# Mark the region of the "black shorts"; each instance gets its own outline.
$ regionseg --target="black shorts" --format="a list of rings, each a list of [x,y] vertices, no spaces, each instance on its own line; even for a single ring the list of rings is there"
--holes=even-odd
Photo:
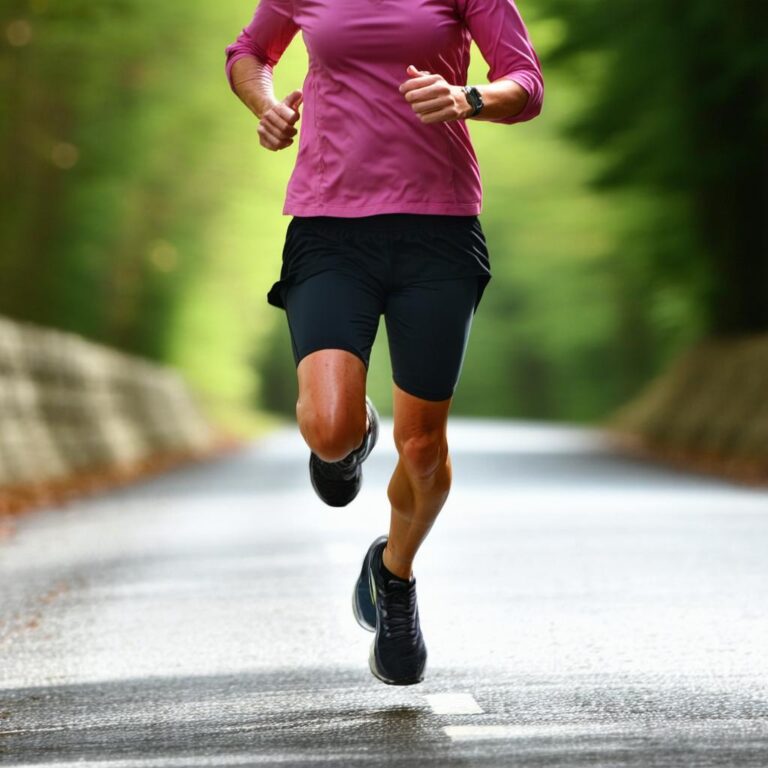
[[[437,401],[451,398],[459,378],[472,319],[491,275],[485,237],[477,216],[393,213],[351,218],[318,216],[291,218],[286,234],[281,278],[268,293],[268,302],[286,310],[296,365],[308,354],[323,349],[342,349],[359,356],[367,369],[381,314],[385,319],[394,381],[402,390],[422,399]]]

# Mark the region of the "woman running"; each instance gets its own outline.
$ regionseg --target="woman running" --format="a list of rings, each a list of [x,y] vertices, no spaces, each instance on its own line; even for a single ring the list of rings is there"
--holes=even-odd
[[[539,61],[514,0],[261,0],[250,23],[226,50],[226,72],[231,88],[259,120],[260,145],[277,152],[293,144],[303,107],[296,163],[289,181],[282,214],[289,214],[280,278],[268,294],[268,302],[286,311],[298,377],[297,421],[310,452],[309,474],[316,493],[327,505],[343,506],[355,499],[362,481],[361,466],[378,440],[378,415],[365,393],[368,363],[380,316],[384,314],[393,374],[394,440],[399,459],[387,489],[391,510],[388,536],[377,537],[368,550],[353,595],[354,616],[365,629],[375,632],[369,662],[372,673],[385,683],[407,685],[422,681],[427,655],[418,617],[413,560],[448,497],[452,474],[445,430],[451,401],[460,374],[471,323],[490,275],[486,241],[478,218],[482,202],[481,180],[466,121],[470,119],[510,124],[531,120],[542,111],[543,83]],[[299,29],[309,52],[309,67],[303,86],[278,101],[273,92],[272,70]],[[470,43],[474,39],[489,67],[487,84],[467,86]]]

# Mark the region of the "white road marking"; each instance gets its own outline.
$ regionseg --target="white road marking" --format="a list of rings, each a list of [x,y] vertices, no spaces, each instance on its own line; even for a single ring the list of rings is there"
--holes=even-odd
[[[471,694],[461,693],[448,693],[444,694],[436,694],[424,696],[435,714],[446,715],[471,714],[482,714],[483,711]]]
[[[569,737],[596,734],[604,734],[617,731],[617,726],[610,724],[582,723],[581,724],[505,725],[465,725],[447,726],[443,728],[444,733],[454,741],[463,741],[501,739],[517,739],[551,737]]]
[[[463,741],[497,739],[514,738],[520,738],[528,730],[520,727],[500,725],[459,725],[455,726],[448,726],[443,728],[444,733],[454,741]]]

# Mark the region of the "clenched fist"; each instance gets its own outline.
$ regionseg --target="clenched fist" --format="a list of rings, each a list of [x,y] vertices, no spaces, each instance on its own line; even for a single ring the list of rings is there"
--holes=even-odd
[[[469,117],[473,109],[469,104],[461,86],[450,84],[440,75],[420,70],[410,64],[406,69],[409,79],[400,84],[399,89],[416,114],[423,123],[430,123],[450,121]]]
[[[294,125],[300,119],[299,106],[301,104],[303,95],[301,90],[294,90],[281,101],[275,102],[270,108],[265,111],[261,117],[258,129],[259,138],[262,146],[273,151],[284,149],[293,143],[297,130]]]

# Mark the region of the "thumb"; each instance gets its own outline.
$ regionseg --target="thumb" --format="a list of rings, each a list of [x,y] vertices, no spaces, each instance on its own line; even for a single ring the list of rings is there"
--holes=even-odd
[[[420,70],[413,65],[408,65],[407,70],[407,74],[411,77],[416,77],[423,76],[431,74],[431,73],[425,70]]]
[[[303,94],[301,90],[297,89],[289,93],[283,100],[285,104],[293,109],[297,109],[302,102],[303,98]]]
[[[296,119],[292,122],[296,122],[301,116],[299,113],[299,107],[305,95],[298,89],[290,92],[283,100],[283,104],[285,104],[296,112]]]

